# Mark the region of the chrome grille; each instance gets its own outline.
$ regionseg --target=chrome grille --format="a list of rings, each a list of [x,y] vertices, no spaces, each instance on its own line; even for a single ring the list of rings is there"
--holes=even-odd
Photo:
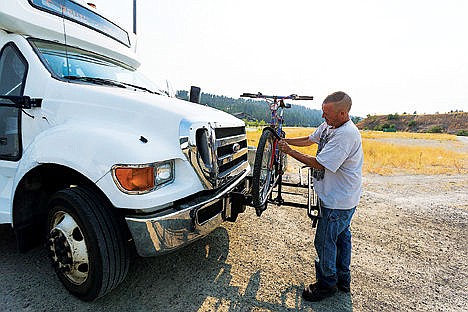
[[[236,169],[241,164],[247,162],[247,141],[245,131],[245,127],[232,127],[228,128],[216,128],[215,131],[216,141],[215,146],[219,172],[218,178],[222,179],[230,175],[231,171]]]
[[[180,142],[182,150],[196,171],[206,188],[212,189],[222,186],[241,173],[249,170],[249,166],[247,158],[247,140],[244,126],[238,127],[214,127],[210,124],[190,124],[183,121],[180,127]]]

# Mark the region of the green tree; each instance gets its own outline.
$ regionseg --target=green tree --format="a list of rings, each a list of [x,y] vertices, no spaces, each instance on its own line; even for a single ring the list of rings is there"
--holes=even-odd
[[[222,110],[231,114],[241,113],[241,112],[249,115],[260,122],[263,121],[265,125],[270,122],[271,116],[269,109],[268,103],[260,100],[246,99],[243,98],[235,99],[224,96],[202,93],[200,101],[202,105],[205,105]],[[293,105],[290,109],[285,109],[285,125],[290,126],[316,127],[323,122],[321,110],[313,109],[298,105]],[[176,95],[177,98],[185,100],[189,99],[188,91],[183,90],[179,90]]]

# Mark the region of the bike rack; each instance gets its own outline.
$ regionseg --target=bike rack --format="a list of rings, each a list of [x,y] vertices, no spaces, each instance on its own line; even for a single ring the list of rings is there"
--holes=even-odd
[[[312,221],[312,227],[315,228],[319,218],[321,218],[321,203],[313,187],[312,168],[307,166],[303,166],[298,169],[299,183],[283,182],[282,175],[279,175],[274,183],[276,186],[270,190],[266,197],[266,202],[272,204],[279,206],[284,205],[303,209],[307,209],[307,215]],[[282,196],[283,192],[285,194],[301,197],[303,194],[295,192],[284,192],[282,189],[283,186],[295,188],[307,188],[307,200],[306,204],[293,201],[285,201]],[[252,203],[252,199],[250,192],[244,196],[244,204],[255,208]],[[254,155],[252,155],[249,161],[253,167]],[[255,149],[252,146],[252,149],[248,151],[253,154],[255,153]],[[307,181],[304,177],[304,171],[306,171]],[[277,193],[276,198],[273,199],[273,193]],[[251,179],[252,175],[247,178]]]
[[[319,218],[321,218],[321,204],[320,200],[313,187],[312,168],[307,166],[303,166],[299,168],[299,183],[295,183],[285,182],[282,181],[282,175],[279,175],[279,177],[277,185],[270,194],[268,202],[274,204],[278,206],[285,205],[304,209],[308,209],[307,210],[308,217],[312,220],[312,227],[315,228]],[[299,196],[303,197],[301,193],[283,192],[282,187],[284,186],[298,188],[307,188],[307,203],[305,204],[297,202],[289,201],[285,201],[282,196],[283,193],[295,196]],[[304,183],[303,174],[304,169],[308,170],[307,171],[307,183]],[[277,197],[274,200],[272,192],[277,193]]]

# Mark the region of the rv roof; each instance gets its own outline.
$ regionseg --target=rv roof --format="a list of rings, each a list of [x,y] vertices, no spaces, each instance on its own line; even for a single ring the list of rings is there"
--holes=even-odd
[[[62,17],[97,31],[116,40],[129,47],[130,43],[128,33],[120,27],[92,10],[91,9],[71,0],[29,0],[29,3],[37,9]]]
[[[115,23],[99,14],[94,10],[78,1],[66,0],[0,0],[0,28],[11,32],[48,40],[56,41],[79,47],[109,56],[136,68],[140,65],[136,58],[128,32]]]

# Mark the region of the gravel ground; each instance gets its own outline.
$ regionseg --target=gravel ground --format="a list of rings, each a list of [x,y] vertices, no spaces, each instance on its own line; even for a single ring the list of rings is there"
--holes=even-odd
[[[226,223],[208,236],[177,252],[156,258],[135,258],[126,280],[110,294],[93,303],[84,303],[69,295],[52,272],[44,250],[39,248],[25,254],[17,253],[13,234],[9,226],[0,225],[0,277],[0,311],[259,311],[465,311],[468,304],[468,175],[452,176],[401,176],[395,177],[365,176],[362,202],[353,218],[352,229],[353,233],[352,294],[340,293],[319,303],[307,303],[300,298],[305,285],[314,281],[313,259],[316,255],[313,247],[314,231],[304,209],[270,206],[259,219],[251,208],[234,223]],[[287,195],[287,200],[304,201],[304,195]]]

